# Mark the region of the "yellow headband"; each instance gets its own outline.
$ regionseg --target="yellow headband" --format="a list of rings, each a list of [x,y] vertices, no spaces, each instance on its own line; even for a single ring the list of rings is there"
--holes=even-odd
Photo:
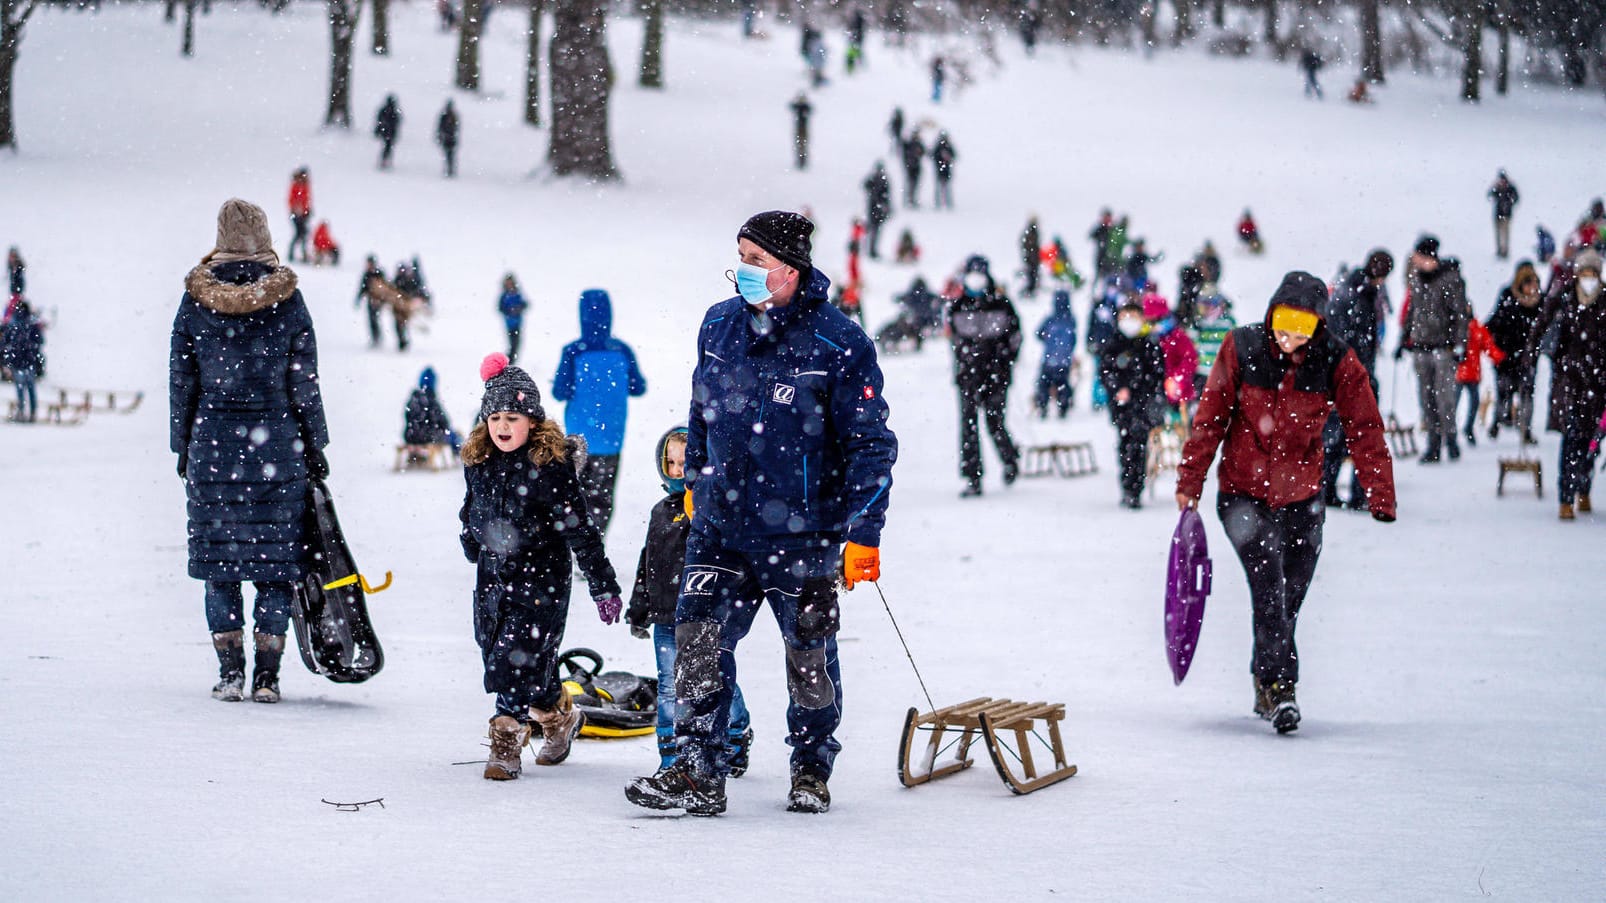
[[[1287,332],[1308,338],[1313,336],[1319,323],[1319,317],[1314,312],[1279,304],[1273,310],[1271,316],[1271,325],[1273,330]]]

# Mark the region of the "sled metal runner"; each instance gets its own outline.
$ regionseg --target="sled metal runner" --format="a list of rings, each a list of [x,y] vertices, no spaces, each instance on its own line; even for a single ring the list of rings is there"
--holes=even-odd
[[[86,414],[96,412],[107,412],[123,414],[129,414],[138,409],[143,399],[143,391],[134,391],[57,388],[59,403],[63,409],[72,408],[80,409]]]
[[[1419,451],[1415,436],[1415,426],[1403,426],[1393,414],[1388,414],[1385,423],[1385,431],[1392,454],[1396,458],[1418,455]]]
[[[1018,701],[982,697],[922,714],[914,707],[907,712],[900,745],[899,780],[906,787],[915,787],[969,768],[974,762],[969,755],[977,739],[983,743],[1001,780],[1015,795],[1023,795],[1064,780],[1078,773],[1076,765],[1067,763],[1059,726],[1064,717],[1064,704]],[[1033,740],[1052,757],[1052,768],[1040,774],[1031,748]],[[938,765],[937,759],[951,747],[958,746],[952,759]],[[928,737],[922,748],[917,750],[916,736],[923,731]]]
[[[1496,490],[1497,496],[1503,495],[1503,487],[1506,476],[1511,473],[1531,473],[1537,498],[1543,499],[1541,462],[1536,458],[1528,457],[1524,451],[1519,451],[1519,455],[1514,458],[1498,458],[1499,473]]]
[[[1087,442],[1076,442],[1032,446],[1025,449],[1022,459],[1021,471],[1023,476],[1030,477],[1053,475],[1068,478],[1097,473],[1098,469],[1092,445]]]

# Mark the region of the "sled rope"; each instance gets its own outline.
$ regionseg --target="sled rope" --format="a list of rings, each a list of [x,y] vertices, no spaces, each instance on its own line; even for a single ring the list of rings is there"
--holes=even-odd
[[[884,594],[879,586],[878,581],[871,581],[876,589],[904,651],[928,704],[933,712],[937,709],[930,695],[897,622],[891,611]]]

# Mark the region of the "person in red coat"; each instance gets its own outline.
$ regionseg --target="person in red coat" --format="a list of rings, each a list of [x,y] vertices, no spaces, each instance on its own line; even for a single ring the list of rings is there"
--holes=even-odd
[[[286,254],[286,262],[295,262],[297,246],[301,251],[301,261],[307,263],[310,259],[307,245],[308,227],[312,214],[310,179],[310,171],[305,167],[300,167],[293,174],[288,199],[288,203],[293,229],[293,236]]]
[[[340,254],[339,244],[334,240],[328,221],[324,220],[319,222],[314,232],[312,241],[314,257],[313,261],[315,265],[321,266],[326,264],[338,266]]]
[[[1462,434],[1470,446],[1476,446],[1476,439],[1473,429],[1478,413],[1482,374],[1482,357],[1487,354],[1497,366],[1504,361],[1505,353],[1496,345],[1490,332],[1480,321],[1473,317],[1469,321],[1465,358],[1457,365],[1456,375],[1458,396],[1464,394],[1468,397],[1468,408]]]
[[[1325,284],[1307,272],[1288,273],[1272,298],[1264,322],[1235,329],[1226,337],[1208,377],[1180,466],[1176,501],[1180,509],[1197,507],[1217,448],[1221,448],[1217,512],[1247,576],[1253,606],[1255,711],[1283,733],[1296,729],[1301,718],[1294,693],[1299,671],[1293,631],[1320,553],[1324,517],[1322,432],[1329,414],[1336,409],[1371,514],[1379,521],[1392,522],[1396,515],[1392,465],[1369,375],[1352,349],[1328,333],[1321,313],[1328,299]]]

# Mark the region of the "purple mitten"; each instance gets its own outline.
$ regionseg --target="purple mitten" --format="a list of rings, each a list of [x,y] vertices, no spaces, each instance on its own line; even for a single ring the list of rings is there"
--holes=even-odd
[[[605,596],[599,596],[594,599],[600,619],[605,624],[613,624],[619,621],[623,605],[621,597],[616,594]]]

